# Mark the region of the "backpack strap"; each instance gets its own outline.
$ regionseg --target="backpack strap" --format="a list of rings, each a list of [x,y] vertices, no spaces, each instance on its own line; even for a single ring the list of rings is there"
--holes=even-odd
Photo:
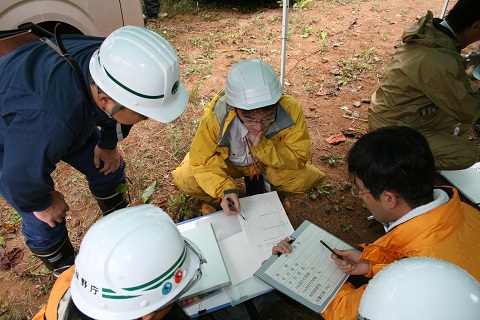
[[[55,28],[54,37],[57,43],[57,45],[45,36],[39,39],[46,44],[59,54],[63,58],[67,61],[67,62],[73,69],[81,86],[84,97],[87,102],[89,109],[90,113],[97,124],[98,114],[91,101],[87,87],[87,85],[84,80],[82,72],[80,68],[72,56],[69,55],[64,46],[62,41],[61,36],[57,31],[61,25],[62,24],[58,23]]]

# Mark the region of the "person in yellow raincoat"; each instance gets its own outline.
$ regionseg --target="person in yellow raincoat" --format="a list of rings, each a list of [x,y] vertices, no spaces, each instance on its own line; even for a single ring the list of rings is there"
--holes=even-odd
[[[264,61],[253,59],[246,59],[232,66],[228,72],[225,90],[219,92],[205,109],[201,122],[191,145],[190,150],[181,164],[172,173],[175,186],[190,196],[204,201],[201,213],[206,214],[223,209],[228,216],[240,212],[237,179],[245,176],[247,183],[253,185],[253,194],[271,190],[276,190],[287,212],[290,206],[285,197],[303,193],[319,185],[326,175],[310,163],[310,139],[302,107],[293,97],[284,93],[277,75],[271,66]]]
[[[444,19],[434,19],[431,11],[404,32],[401,45],[386,70],[380,86],[373,94],[368,112],[369,131],[390,125],[408,126],[417,130],[425,136],[435,157],[436,169],[452,170],[463,169],[471,166],[478,161],[479,149],[476,144],[467,139],[472,132],[471,127],[476,121],[480,126],[480,93],[472,89],[471,83],[465,71],[464,60],[460,53],[462,49],[480,39],[480,0],[459,0]]]
[[[348,158],[348,170],[354,181],[352,193],[361,198],[376,220],[384,225],[387,234],[370,244],[362,244],[363,252],[354,249],[346,250],[334,249],[332,257],[340,270],[351,275],[322,314],[325,319],[357,319],[359,304],[369,279],[373,277],[386,266],[400,259],[420,256],[441,259],[454,264],[470,273],[475,279],[480,280],[480,211],[467,204],[461,202],[457,191],[451,187],[434,187],[435,173],[433,155],[425,138],[419,132],[407,127],[391,126],[378,129],[367,134],[360,138],[350,151]],[[292,248],[285,239],[272,249],[272,253],[290,253]]]

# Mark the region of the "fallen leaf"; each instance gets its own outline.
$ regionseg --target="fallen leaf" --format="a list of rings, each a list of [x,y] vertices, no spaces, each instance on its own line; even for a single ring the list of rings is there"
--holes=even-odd
[[[157,207],[164,208],[167,206],[168,202],[169,201],[165,199],[165,200],[160,201],[158,202],[154,202],[153,205]]]
[[[17,230],[15,226],[7,223],[3,223],[1,226],[1,228],[4,234],[15,233],[16,233]]]
[[[328,138],[326,140],[329,144],[336,145],[341,143],[345,141],[346,141],[346,137],[341,133],[337,133],[339,134],[332,135]]]
[[[10,251],[4,254],[0,261],[0,268],[4,270],[7,270],[13,267],[14,267],[20,263],[23,257],[24,253],[22,249],[18,248],[15,248]]]

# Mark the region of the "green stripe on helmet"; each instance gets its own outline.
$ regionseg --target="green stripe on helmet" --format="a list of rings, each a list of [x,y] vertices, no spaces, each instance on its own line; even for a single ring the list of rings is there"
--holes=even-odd
[[[142,98],[151,99],[157,99],[164,98],[164,94],[154,96],[142,94],[133,90],[130,88],[124,85],[117,80],[107,71],[105,67],[102,66],[105,72],[110,79],[118,85],[129,92],[133,94]]]
[[[187,252],[186,245],[181,255],[178,260],[174,264],[174,265],[162,274],[154,279],[144,284],[137,286],[129,288],[123,288],[123,290],[128,291],[134,291],[141,290],[146,291],[151,290],[157,288],[163,284],[166,280],[171,278],[174,274],[177,269],[183,264],[186,258]],[[109,299],[128,299],[133,298],[138,296],[125,296],[107,295],[110,294],[115,294],[115,291],[106,288],[102,288],[102,297]]]

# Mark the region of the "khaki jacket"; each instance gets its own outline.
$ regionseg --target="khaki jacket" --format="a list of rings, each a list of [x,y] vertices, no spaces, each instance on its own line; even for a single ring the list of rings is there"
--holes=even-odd
[[[194,178],[205,192],[214,198],[220,198],[224,196],[224,192],[238,189],[236,181],[226,173],[226,161],[229,155],[229,149],[228,140],[230,132],[230,124],[236,116],[235,110],[226,104],[224,92],[220,91],[205,109],[199,126],[190,148],[190,160]],[[251,150],[255,157],[265,166],[277,169],[303,169],[310,159],[310,139],[302,107],[292,96],[284,94],[277,105],[277,113],[275,122],[270,125],[259,145],[255,147],[251,146]],[[282,174],[281,170],[277,174]]]
[[[437,29],[439,22],[433,19],[433,13],[429,13],[404,32],[402,43],[385,72],[383,81],[378,89],[373,94],[369,111],[369,131],[389,125],[398,125],[411,127],[420,131],[427,130],[443,131],[453,134],[455,125],[459,123],[464,124],[471,124],[480,118],[480,94],[472,90],[471,83],[465,71],[458,41],[454,39],[454,35],[449,32],[445,33]]]
[[[443,189],[449,195],[450,199],[447,203],[409,220],[397,226],[372,244],[365,245],[361,258],[369,260],[371,265],[370,270],[366,277],[372,277],[389,264],[402,258],[422,256],[441,259],[459,266],[471,274],[475,279],[480,280],[480,212],[471,206],[461,202],[457,192],[454,188],[444,187]],[[366,286],[366,284],[356,289],[351,284],[346,282],[322,315],[326,319],[356,319],[361,298]]]

